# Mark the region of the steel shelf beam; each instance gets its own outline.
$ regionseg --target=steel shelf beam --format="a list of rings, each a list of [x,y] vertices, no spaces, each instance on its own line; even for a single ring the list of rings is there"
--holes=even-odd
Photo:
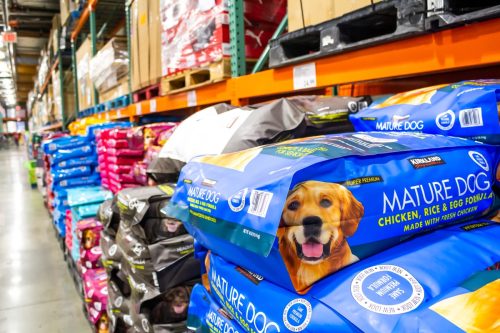
[[[442,73],[491,66],[500,65],[500,18],[418,36],[385,44],[334,55],[313,61],[316,68],[316,86],[310,89],[325,88],[345,84],[413,77],[420,75]],[[188,105],[188,94],[195,94],[197,107],[222,102],[230,102],[236,105],[244,104],[249,98],[262,97],[274,97],[295,92],[302,92],[308,90],[294,90],[294,66],[273,69],[229,79],[225,81],[197,88],[192,92],[184,92],[155,98],[156,112],[161,112],[185,109],[192,105]],[[133,104],[124,109],[101,114],[98,117],[109,119],[117,119],[131,117],[141,114],[140,115],[150,114],[149,101],[143,101],[140,108]]]

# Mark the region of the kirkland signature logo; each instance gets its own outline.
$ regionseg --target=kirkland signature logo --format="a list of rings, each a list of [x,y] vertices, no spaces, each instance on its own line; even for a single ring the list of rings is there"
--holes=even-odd
[[[435,156],[430,156],[418,158],[412,158],[408,159],[409,161],[415,169],[418,169],[433,166],[439,165],[446,164],[445,162],[440,156],[434,155]]]

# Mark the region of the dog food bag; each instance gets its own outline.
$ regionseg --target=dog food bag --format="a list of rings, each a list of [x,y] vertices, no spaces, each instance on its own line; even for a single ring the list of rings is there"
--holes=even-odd
[[[63,161],[58,163],[56,167],[61,169],[85,166],[94,166],[98,164],[96,156],[87,156],[85,157],[77,158]]]
[[[100,243],[100,233],[103,228],[102,224],[94,218],[79,220],[76,224],[76,234],[79,241],[80,258],[80,262],[82,266],[88,269],[94,269],[100,267],[102,252],[102,250],[99,245]]]
[[[106,231],[102,231],[100,239],[100,246],[102,251],[101,260],[103,267],[109,270],[115,268],[119,267],[122,259],[123,258],[123,254],[121,250],[116,243],[114,236],[112,236]]]
[[[141,146],[139,150],[130,149],[126,148],[125,149],[107,148],[106,153],[112,156],[121,157],[133,157],[131,158],[138,157],[143,157],[144,153],[143,147]]]
[[[123,316],[130,314],[130,308],[131,306],[129,297],[131,293],[130,287],[126,277],[119,269],[112,269],[110,272],[108,282],[108,313],[111,312],[115,317],[119,318],[123,318]]]
[[[183,257],[191,255],[194,251],[193,238],[188,234],[183,235],[168,239],[163,240],[153,244],[146,244],[132,234],[129,229],[121,225],[117,237],[117,243],[124,255],[124,258],[134,270],[134,274],[155,287],[159,287],[158,279],[153,272],[160,271],[172,265]]]
[[[449,292],[499,260],[500,250],[496,244],[500,235],[500,224],[482,220],[438,230],[410,240],[350,266],[316,283],[306,295],[300,295],[271,283],[265,278],[226,261],[218,256],[211,254],[208,261],[208,274],[212,296],[226,309],[247,332],[255,332],[264,327],[266,332],[335,332],[339,331],[392,332],[399,326],[401,332],[457,332],[448,328],[452,325],[439,318],[428,316],[434,325],[418,325],[418,320],[412,319],[420,315],[444,297],[448,298]],[[480,307],[472,306],[477,311],[481,311]],[[494,296],[491,301],[498,303]],[[474,317],[474,312],[466,312]],[[425,327],[433,328],[426,331]]]
[[[464,137],[493,144],[500,144],[500,126],[499,122],[500,108],[500,80],[473,80],[424,88],[398,94],[383,100],[377,101],[368,108],[349,116],[357,131],[410,131]]]
[[[43,150],[45,154],[53,154],[57,152],[57,151],[75,148],[86,145],[90,142],[87,137],[83,136],[64,136],[66,137],[61,137],[43,142]]]
[[[119,211],[116,205],[116,197],[113,197],[113,199],[109,199],[104,201],[100,206],[97,215],[98,220],[102,223],[104,228],[109,234],[114,236],[118,230],[118,228],[120,221]]]
[[[174,186],[168,185],[144,187],[122,190],[117,196],[117,205],[120,211],[121,220],[123,225],[130,226],[139,224],[144,218],[151,217],[161,217],[165,215],[159,211],[157,205],[169,200],[174,191]]]
[[[90,166],[81,166],[79,167],[68,168],[64,169],[54,168],[51,171],[54,182],[64,180],[62,179],[81,177],[89,176],[92,172],[92,170]]]
[[[107,292],[107,275],[105,270],[101,268],[96,269],[90,269],[83,273],[82,278],[84,295],[86,299],[87,304],[91,304],[96,311],[89,313],[91,319],[93,323],[96,323],[98,319],[98,313],[106,310],[108,290]]]
[[[234,133],[245,121],[252,111],[249,109],[238,109],[226,104],[219,104],[207,108],[195,113],[180,123],[172,135],[163,147],[156,162],[153,162],[148,171],[151,175],[153,179],[159,183],[163,183],[176,180],[183,165],[195,156],[206,154],[220,154]]]
[[[86,130],[86,135],[89,141],[93,141],[97,138],[98,138],[101,132],[106,130],[110,130],[114,128],[127,128],[131,126],[130,122],[121,121],[119,122],[110,122],[92,125],[87,127]]]
[[[483,270],[476,273],[455,288],[441,296],[437,297],[426,307],[403,315],[396,326],[393,332],[430,332],[435,331],[439,327],[441,331],[462,333],[463,332],[493,332],[498,330],[500,325],[498,314],[498,308],[500,304],[500,262],[497,263]]]
[[[131,166],[138,161],[139,161],[143,158],[141,157],[128,157],[115,156],[108,155],[106,158],[107,163],[111,164],[120,165],[129,165]]]
[[[309,296],[304,297],[275,285],[269,282],[259,275],[232,264],[213,254],[209,254],[209,258],[207,267],[210,290],[213,297],[235,320],[241,327],[241,331],[252,332],[312,332],[316,333],[323,332],[356,332],[357,329],[328,306]]]
[[[234,333],[242,333],[244,331],[236,322],[233,316],[232,316],[217,303],[206,289],[202,285],[196,284],[193,289],[191,295],[188,312],[187,326],[191,331],[203,333],[217,333],[221,332]]]
[[[113,196],[111,192],[107,190],[105,190],[98,186],[93,187],[83,187],[71,189],[67,189],[68,199],[69,205],[72,207],[76,206],[93,204],[97,203],[100,204],[104,201],[112,198]]]
[[[121,183],[136,183],[136,181],[132,174],[119,174],[112,172],[108,172],[108,177],[112,180]]]
[[[244,124],[233,135],[221,153],[230,153],[266,144],[275,143],[290,139],[325,134],[329,134],[354,131],[349,121],[349,115],[368,106],[371,101],[370,97],[355,97],[321,96],[311,95],[282,98],[272,102],[252,107],[255,111],[250,114]]]
[[[91,175],[83,177],[72,178],[64,179],[58,182],[54,182],[52,186],[54,191],[59,191],[62,189],[66,189],[78,187],[90,187],[100,185],[101,181],[100,175],[96,173],[92,173]]]
[[[55,165],[63,161],[71,159],[91,156],[95,154],[94,146],[90,145],[81,146],[76,148],[68,149],[59,149],[58,151],[51,155],[51,165]]]
[[[417,320],[404,319],[408,316],[419,316],[421,311],[433,306],[444,298],[449,298],[450,291],[461,286],[478,273],[497,263],[500,259],[500,249],[497,245],[500,234],[500,224],[486,220],[480,220],[436,231],[405,243],[349,267],[319,282],[308,293],[331,307],[363,331],[394,332],[403,321],[412,326],[414,331],[419,328]],[[481,299],[485,294],[480,292],[476,294],[480,299],[476,299],[472,296],[469,304],[460,307],[463,319],[469,319],[471,323],[478,319],[477,323],[483,327],[476,332],[494,331],[496,329],[486,329],[491,321],[487,313],[491,307],[491,301],[498,310],[498,292],[492,292],[497,296],[490,299]],[[446,322],[440,318],[429,322],[434,332],[455,332],[459,329],[450,330],[454,315],[450,314]],[[446,308],[453,313],[453,306],[451,301]],[[485,277],[483,286],[492,280]],[[483,291],[491,293],[490,285]],[[424,326],[420,326],[423,332],[427,332]],[[441,317],[446,318],[446,314],[442,312]],[[478,323],[484,319],[484,324]],[[460,327],[457,321],[454,325]],[[465,330],[471,333],[475,330]]]
[[[116,174],[130,173],[132,169],[132,166],[130,165],[120,165],[112,164],[108,166],[108,171],[111,172],[118,173]]]
[[[492,208],[495,196],[493,192],[498,156],[495,147],[458,138],[415,133],[389,133],[367,132],[322,136],[260,147],[230,154],[197,158],[184,167],[171,203],[165,210],[166,215],[182,220],[186,228],[202,245],[234,262],[239,262],[242,253],[226,245],[232,244],[269,259],[269,266],[263,266],[258,259],[248,268],[278,284],[303,292],[316,281],[352,263],[392,246],[414,234],[450,223],[483,215]],[[288,274],[275,277],[276,269],[282,272],[284,266]]]

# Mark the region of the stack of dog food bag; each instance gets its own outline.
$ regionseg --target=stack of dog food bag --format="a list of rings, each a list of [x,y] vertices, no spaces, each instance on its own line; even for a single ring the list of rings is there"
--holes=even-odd
[[[100,177],[96,170],[97,164],[97,157],[93,141],[87,136],[63,136],[58,138],[44,141],[43,146],[47,168],[46,172],[48,206],[54,209],[52,212],[55,226],[60,236],[64,238],[65,234],[65,224],[66,212],[69,208],[67,201],[67,189],[84,186],[100,185]]]
[[[162,148],[175,130],[178,124],[176,123],[164,123],[159,127],[146,126],[143,131],[144,135],[144,159],[141,161],[135,162],[131,171],[135,180],[143,186],[148,185],[148,181],[147,170],[149,166],[158,156]]]
[[[133,188],[144,184],[144,179],[139,177],[134,177],[133,165],[144,160],[145,148],[145,141],[149,147],[149,142],[160,137],[162,132],[171,130],[174,126],[172,123],[159,123],[133,128],[116,128],[99,131],[96,136],[98,151],[99,170],[102,178],[102,183],[104,187],[108,188],[114,193],[126,188]],[[154,138],[145,140],[145,134]]]
[[[104,227],[101,236],[101,246],[103,254],[103,262],[108,274],[108,287],[109,299],[108,314],[111,325],[111,332],[127,332],[131,330],[138,332],[186,332],[187,309],[192,288],[200,279],[200,262],[194,258],[193,238],[186,232],[181,222],[164,215],[161,211],[168,203],[173,192],[173,187],[168,185],[159,186],[130,188],[120,191],[112,201],[106,201],[101,205],[98,215]]]
[[[66,231],[67,259],[75,270],[72,274],[78,274],[78,278],[82,285],[82,290],[85,301],[85,308],[88,319],[98,332],[107,332],[108,327],[107,308],[107,284],[106,273],[101,264],[100,232],[102,229],[102,225],[95,217],[100,204],[104,201],[112,197],[112,193],[99,187],[80,187],[67,190],[69,210],[67,212],[67,227]]]
[[[498,102],[500,98],[498,82],[482,80],[465,82],[408,93],[386,105],[377,104],[350,117],[368,123],[387,118],[391,128],[419,126],[415,131],[394,130],[387,132],[379,125],[374,125],[378,131],[323,135],[261,146],[227,154],[199,156],[190,160],[183,168],[170,203],[162,211],[166,215],[179,220],[200,245],[198,256],[204,259],[206,273],[203,286],[197,285],[193,288],[187,326],[197,332],[350,332],[365,331],[390,332],[491,332],[498,329],[498,306],[500,249],[497,245],[500,234],[498,219],[498,165],[500,154],[496,146],[456,137],[422,133],[422,131],[473,138],[496,144],[500,134]],[[415,105],[433,113],[422,112]],[[386,106],[385,112],[376,112]]]
[[[101,203],[113,196],[111,192],[100,187],[78,187],[80,188],[69,189],[67,190],[69,210],[67,211],[66,240],[67,249],[75,263],[78,263],[80,259],[82,234],[78,232],[79,230],[83,232],[82,226],[87,224],[91,225],[96,222],[95,217]]]

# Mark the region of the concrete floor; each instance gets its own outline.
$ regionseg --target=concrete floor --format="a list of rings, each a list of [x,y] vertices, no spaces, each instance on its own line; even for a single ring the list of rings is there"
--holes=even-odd
[[[65,333],[91,333],[90,327],[83,315],[81,299],[77,293],[64,261],[62,252],[56,240],[49,216],[43,204],[42,196],[38,190],[30,188],[27,182],[27,172],[24,166],[26,152],[22,148],[0,151],[0,333],[32,333],[36,332]]]

